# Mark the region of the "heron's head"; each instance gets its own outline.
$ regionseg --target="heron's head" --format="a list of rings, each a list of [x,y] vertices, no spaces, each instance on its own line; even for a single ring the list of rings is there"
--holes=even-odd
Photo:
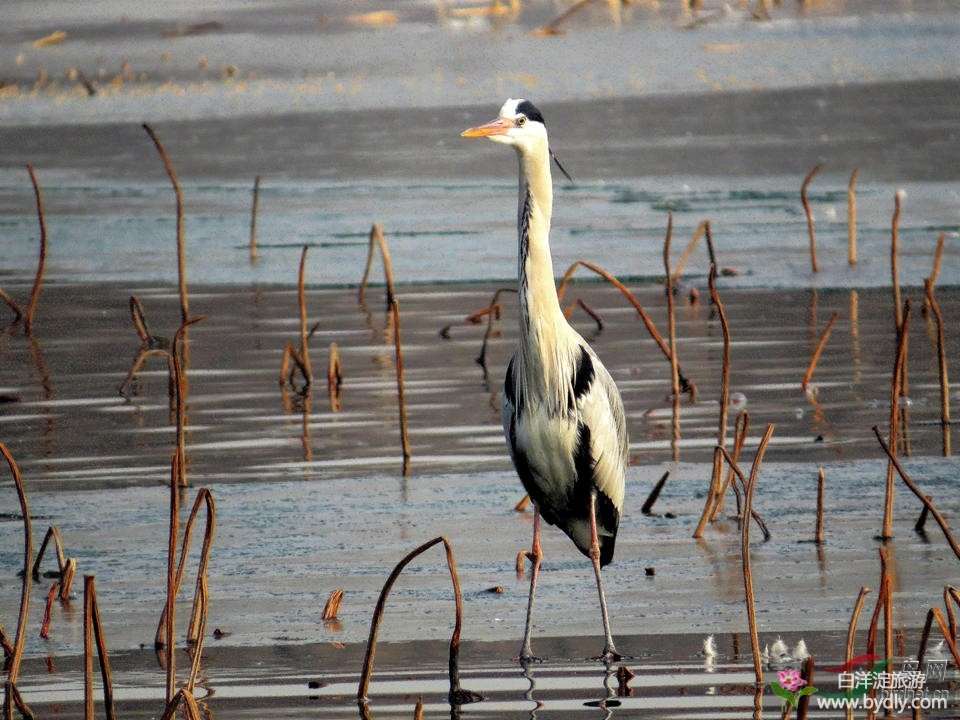
[[[460,134],[464,137],[485,137],[496,142],[512,146],[521,154],[532,155],[543,153],[551,157],[568,180],[573,180],[549,148],[547,133],[542,114],[530,101],[523,99],[508,99],[502,106],[496,119],[483,125],[467,129]]]
[[[462,134],[463,137],[486,137],[493,141],[513,146],[520,150],[533,150],[539,145],[546,149],[547,143],[547,134],[542,114],[530,101],[522,99],[508,99],[502,106],[496,119],[488,123],[465,130]]]

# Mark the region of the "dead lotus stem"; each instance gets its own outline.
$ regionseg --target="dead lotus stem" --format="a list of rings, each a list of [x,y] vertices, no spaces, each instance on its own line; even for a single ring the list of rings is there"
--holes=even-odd
[[[945,457],[951,455],[950,412],[950,392],[948,376],[948,369],[943,318],[934,294],[934,284],[932,278],[926,278],[924,283],[926,299],[935,320],[936,327],[941,406],[941,423],[943,430],[943,453]]]
[[[938,277],[942,261],[946,238],[946,232],[941,232],[938,238],[930,279],[932,284],[935,284]]]
[[[178,711],[182,705],[184,720],[201,720],[200,711],[192,692],[182,688],[168,701],[163,714],[159,720],[176,720]]]
[[[679,261],[674,268],[672,277],[674,284],[678,283],[684,268],[697,244],[704,233],[709,224],[706,219],[700,222],[691,239],[685,248],[683,253]]]
[[[26,704],[17,688],[13,683],[6,680],[3,713],[4,720],[13,720],[13,708],[16,707],[20,712],[24,720],[34,720],[35,715]]]
[[[881,562],[881,577],[877,600],[871,619],[867,636],[867,654],[874,654],[877,646],[877,633],[882,612],[890,594],[891,581],[888,570],[886,550],[880,546],[879,551]]]
[[[814,225],[814,221],[807,194],[808,187],[814,178],[820,171],[823,167],[823,162],[815,166],[804,179],[801,189],[801,199],[806,218],[808,230],[810,248],[811,268],[814,273],[818,272],[818,265],[817,261]]]
[[[54,602],[58,594],[59,588],[59,582],[55,582],[48,591],[43,618],[41,625],[40,636],[43,640],[49,638],[49,633],[52,621],[52,611]]]
[[[131,295],[129,301],[131,316],[135,328],[142,343],[152,343],[154,339],[148,328],[145,311],[141,302],[137,296]]]
[[[174,596],[178,595],[184,577],[186,560],[191,542],[193,527],[202,507],[206,509],[206,522],[198,565],[193,608],[188,628],[187,643],[197,643],[203,635],[199,630],[202,614],[201,610],[202,600],[202,584],[205,580],[214,535],[216,520],[216,508],[212,493],[206,488],[200,488],[183,531],[183,539],[174,580]],[[155,647],[162,647],[167,634],[167,609],[163,610],[155,637]]]
[[[753,518],[763,534],[765,540],[769,540],[771,533],[760,515],[751,507],[748,511],[745,507],[742,514],[746,522],[748,518]],[[745,496],[747,480],[740,469],[726,449],[720,448],[722,455],[736,476],[740,480]],[[755,457],[754,464],[757,462]]]
[[[928,611],[921,637],[920,644],[917,655],[918,662],[922,664],[926,651],[930,632],[934,619],[936,621],[950,650],[956,664],[960,667],[960,656],[954,635],[951,633],[951,629],[945,621],[939,608],[935,607],[931,607]]]
[[[388,595],[405,567],[415,558],[433,546],[443,542],[446,554],[446,560],[452,582],[455,605],[455,624],[450,643],[450,667],[452,671],[458,664],[462,618],[462,596],[452,548],[448,539],[444,536],[438,536],[410,552],[396,565],[382,588],[373,614],[357,695],[361,708],[365,707],[374,663],[377,639]],[[451,676],[451,694],[459,688],[458,678]]]
[[[825,474],[822,466],[818,470],[817,500],[816,521],[815,542],[821,545],[824,541],[824,496]]]
[[[257,226],[259,203],[261,176],[256,174],[252,193],[252,202],[250,226],[249,251],[251,263],[256,262],[258,256],[257,245]]]
[[[898,260],[899,228],[899,223],[901,212],[902,191],[897,191],[894,196],[895,206],[891,223],[891,236],[890,259],[893,298],[896,327],[899,332],[903,322],[903,314],[901,308],[901,295],[899,279]]]
[[[708,282],[712,302],[716,308],[722,331],[723,343],[720,397],[720,407],[717,442],[722,447],[726,445],[726,440],[729,406],[730,354],[730,334],[726,314],[716,287],[716,279],[717,269],[715,264],[711,264]]]
[[[33,565],[32,572],[34,580],[39,582],[40,576],[40,566],[48,544],[52,539],[56,553],[59,575],[60,597],[61,601],[68,601],[76,568],[76,560],[72,558],[67,558],[63,550],[63,545],[59,531],[56,526],[50,526],[45,535]]]
[[[871,591],[868,587],[862,586],[860,590],[851,615],[851,619],[849,624],[845,652],[845,663],[849,663],[853,658],[855,643],[856,631],[862,609],[867,595]]]
[[[743,575],[748,620],[756,684],[761,686],[763,682],[762,671],[762,665],[757,626],[752,575],[750,557],[749,537],[750,523],[748,519],[743,522],[741,529],[741,551]],[[774,430],[774,424],[769,424],[758,448],[751,470],[749,479],[745,484],[744,513],[747,518],[752,510],[752,500],[762,458]]]
[[[646,500],[642,506],[641,511],[645,516],[651,513],[653,506],[658,498],[669,476],[670,473],[668,469],[661,477],[649,494]]]
[[[665,272],[668,321],[668,333],[670,353],[672,402],[672,437],[673,459],[675,463],[679,458],[680,426],[680,384],[676,350],[676,332],[675,307],[672,278],[670,270],[670,251],[673,227],[673,218],[672,213],[668,213],[668,220],[663,249],[663,259]]]
[[[806,658],[803,662],[801,670],[801,676],[806,682],[806,687],[815,687],[814,683],[815,661],[812,655]],[[809,710],[810,698],[810,694],[802,696],[799,700],[797,708],[797,720],[807,720]]]
[[[944,600],[947,612],[951,637],[957,637],[957,622],[955,613],[953,608],[953,604],[960,606],[960,591],[955,587],[947,584],[944,589]]]
[[[32,333],[34,315],[38,301],[45,269],[47,249],[47,234],[41,190],[33,167],[28,164],[27,169],[30,176],[34,191],[40,232],[40,251],[37,269],[26,313],[24,319],[24,328],[27,335]]]
[[[502,317],[500,310],[493,312],[487,312],[487,324],[482,343],[480,353],[475,361],[483,368],[485,375],[487,370],[486,361],[486,356],[488,344],[490,339],[494,333],[494,322]],[[498,288],[495,292],[487,309],[500,308],[499,298],[501,293],[508,292],[517,292],[516,288]],[[472,315],[467,318],[467,322],[473,322]]]
[[[189,319],[189,304],[187,290],[185,264],[184,206],[182,192],[173,166],[165,149],[154,129],[148,124],[144,123],[143,127],[152,141],[162,161],[175,193],[177,226],[176,234],[177,250],[178,283],[181,309],[181,322],[186,323]]]
[[[18,497],[24,525],[23,579],[22,580],[20,606],[16,634],[7,671],[7,683],[11,686],[15,686],[18,678],[25,639],[30,600],[30,591],[32,576],[31,570],[33,553],[32,534],[32,528],[28,503],[19,469],[13,457],[4,443],[0,443],[0,451],[3,455],[12,474]]]
[[[209,592],[205,574],[198,577],[197,592],[196,599],[197,603],[195,607],[197,620],[196,625],[196,639],[189,651],[191,655],[191,666],[186,688],[189,692],[193,693],[199,673],[202,656],[207,616],[209,605]]]
[[[855,186],[859,175],[859,169],[854,169],[851,174],[848,186],[848,265],[854,265],[857,261],[857,239],[856,216],[857,215]]]
[[[601,315],[580,298],[579,298],[564,311],[565,318],[569,320],[575,308],[579,307],[596,323],[598,331],[602,331],[604,327],[604,322]]]
[[[895,454],[899,443],[900,415],[899,409],[905,367],[910,313],[910,300],[907,299],[902,317],[902,324],[898,326],[898,344],[891,381],[890,399],[890,413],[889,446]],[[894,470],[893,457],[888,464],[883,526],[881,537],[885,539],[892,537],[892,531],[894,500]]]
[[[344,591],[341,587],[332,591],[326,602],[322,612],[321,619],[326,622],[337,619],[344,594]]]
[[[395,297],[392,267],[389,251],[380,224],[375,222],[371,228],[369,235],[368,254],[363,276],[358,293],[358,301],[363,302],[365,298],[365,292],[370,273],[375,246],[379,248],[384,270],[386,286],[386,304],[389,309]]]
[[[116,716],[113,699],[113,691],[109,659],[107,653],[100,619],[95,587],[95,578],[91,575],[84,575],[84,680],[85,720],[94,720],[93,669],[93,648],[96,647],[102,676],[105,714],[109,720],[115,720]]]
[[[631,304],[640,316],[649,333],[663,353],[667,360],[671,361],[670,349],[658,331],[649,316],[634,296],[619,280],[602,268],[587,261],[579,260],[571,264],[561,281],[557,289],[558,298],[562,300],[566,287],[578,265],[584,267],[601,276],[617,288]],[[693,398],[696,390],[694,385],[682,373],[678,366],[681,387],[683,391],[689,391]]]
[[[815,349],[802,382],[802,389],[806,392],[820,357],[836,321],[838,317],[838,313],[834,312],[829,320]]]
[[[930,498],[923,493],[917,485],[913,482],[889,447],[884,441],[877,426],[873,426],[873,431],[877,439],[896,471],[907,486],[924,505],[937,522],[956,556],[960,560],[960,546],[954,538],[947,523]]]
[[[407,429],[407,417],[405,397],[403,360],[401,336],[400,315],[398,303],[394,297],[391,301],[391,314],[394,327],[394,334],[398,401],[399,409],[399,423],[403,460],[404,475],[409,471],[411,452]]]
[[[722,465],[723,459],[721,447],[717,446],[714,450],[713,472],[711,474],[711,479],[709,488],[706,497],[703,510],[697,526],[692,536],[695,540],[702,538],[707,522],[711,519],[711,515],[721,502],[720,495],[720,475],[722,471]]]

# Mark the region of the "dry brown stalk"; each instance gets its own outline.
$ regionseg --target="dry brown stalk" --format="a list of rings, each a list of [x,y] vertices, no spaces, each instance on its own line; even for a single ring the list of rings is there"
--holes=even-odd
[[[646,312],[630,291],[616,278],[605,270],[594,264],[583,260],[578,260],[569,267],[559,285],[557,291],[558,297],[561,301],[567,285],[578,266],[584,267],[599,275],[615,286],[627,299],[641,317],[649,333],[668,360],[672,362],[670,349]],[[696,388],[690,380],[686,378],[678,366],[681,390],[691,393],[691,399],[695,398]]]
[[[41,626],[40,636],[43,640],[49,638],[49,633],[52,620],[52,612],[53,604],[57,596],[59,589],[59,583],[55,581],[48,592],[43,618]]]
[[[257,258],[257,224],[259,204],[259,195],[261,179],[260,175],[256,174],[252,194],[252,204],[250,226],[250,236],[249,245],[250,259],[251,263],[256,262]]]
[[[462,623],[462,596],[453,553],[449,540],[443,536],[438,536],[408,553],[395,567],[383,586],[374,611],[358,688],[357,697],[362,713],[366,710],[368,692],[373,668],[377,639],[388,595],[404,568],[416,557],[435,545],[443,543],[453,588],[455,607],[455,623],[450,643],[449,658],[450,680],[450,700],[459,704],[480,698],[463,689],[459,686],[459,654]]]
[[[686,247],[679,261],[676,265],[673,271],[673,284],[678,284],[684,267],[691,256],[694,249],[699,240],[703,235],[705,231],[709,226],[709,222],[703,219],[698,226]]]
[[[602,318],[599,313],[592,308],[579,297],[575,302],[570,304],[564,312],[564,317],[569,320],[572,315],[574,310],[579,307],[596,323],[598,331],[602,331],[604,327],[604,323]]]
[[[365,299],[365,292],[371,268],[375,245],[379,248],[384,268],[386,287],[386,304],[389,308],[395,297],[392,269],[389,251],[380,224],[376,222],[371,228],[369,235],[368,254],[365,269],[358,293],[358,300],[363,303]]]
[[[825,328],[821,337],[815,349],[802,382],[802,388],[804,392],[807,392],[809,384],[817,364],[835,323],[838,317],[838,313],[834,312]]]
[[[741,551],[743,575],[748,620],[755,676],[755,680],[758,686],[763,684],[761,653],[759,644],[750,558],[749,531],[751,523],[747,520],[741,525]],[[761,462],[767,446],[774,430],[774,424],[769,424],[758,448],[751,470],[750,476],[744,487],[744,514],[747,518],[752,511],[752,501]]]
[[[824,470],[821,466],[818,471],[817,503],[815,541],[818,544],[822,544],[824,540],[824,534],[823,530],[824,524],[823,519],[824,503],[824,495],[825,475]]]
[[[712,471],[710,485],[706,497],[703,510],[697,526],[692,536],[695,540],[702,538],[707,522],[711,520],[711,516],[713,512],[721,503],[720,495],[721,491],[720,475],[722,470],[723,457],[721,446],[716,446],[714,450],[713,473]]]
[[[40,232],[40,252],[37,270],[26,313],[24,319],[24,328],[27,335],[32,334],[33,321],[45,269],[47,246],[47,235],[41,191],[36,175],[32,166],[28,164],[27,169],[30,176],[34,191]]]
[[[855,604],[848,629],[845,656],[845,663],[849,663],[853,657],[855,644],[856,630],[863,605],[867,595],[871,590],[867,587],[862,585]]]
[[[8,680],[5,684],[5,693],[3,711],[4,720],[13,720],[13,708],[16,707],[19,711],[24,720],[35,720],[35,716],[25,702],[16,686]]]
[[[801,676],[806,682],[806,687],[814,687],[814,680],[815,662],[813,656],[809,656],[804,661],[802,667]],[[797,708],[797,720],[806,720],[808,716],[810,699],[810,695],[805,695],[800,698]]]
[[[729,453],[725,448],[719,448],[722,454],[727,463],[741,483],[745,496],[747,480],[742,472]],[[771,534],[761,516],[752,507],[748,511],[745,507],[742,514],[744,518],[748,517],[752,517],[757,524],[764,536],[764,540],[769,540]],[[755,457],[754,464],[757,462]]]
[[[877,600],[871,619],[867,636],[867,654],[874,654],[877,646],[877,633],[880,617],[889,598],[892,583],[889,575],[887,563],[887,554],[884,547],[880,547],[879,550],[881,562],[881,577]]]
[[[184,209],[182,192],[176,174],[169,157],[158,136],[151,126],[144,122],[143,127],[151,139],[163,163],[174,190],[176,202],[177,234],[176,238],[177,246],[177,260],[181,314],[181,323],[187,323],[189,319],[189,304],[187,290],[185,267]]]
[[[24,525],[24,541],[23,574],[21,589],[21,595],[17,629],[7,672],[7,683],[11,686],[15,686],[18,678],[25,639],[26,629],[30,600],[30,591],[32,576],[31,570],[33,553],[32,528],[28,503],[19,469],[13,457],[4,443],[0,443],[0,453],[4,456],[12,475],[17,493]]]
[[[944,589],[944,600],[947,612],[951,637],[956,637],[958,628],[956,616],[953,607],[954,603],[960,606],[960,591],[955,587],[947,584]]]
[[[7,303],[14,315],[14,317],[10,324],[11,325],[16,325],[23,318],[23,311],[13,298],[4,290],[0,289],[0,298]]]
[[[326,622],[337,619],[344,594],[344,590],[340,588],[331,592],[323,609],[321,619]]]
[[[717,311],[722,331],[723,343],[720,398],[720,406],[717,442],[720,447],[725,447],[727,430],[729,406],[730,352],[730,337],[726,314],[716,287],[716,279],[717,269],[716,264],[712,262],[708,280],[711,300]],[[722,464],[715,462],[714,467],[715,476],[712,482],[720,489],[720,478],[719,474]],[[722,506],[724,493],[720,492],[717,501],[717,505],[711,516],[715,516]]]
[[[668,469],[661,477],[649,494],[647,498],[642,506],[641,511],[644,515],[650,514],[655,503],[671,472]]]
[[[96,646],[102,677],[105,712],[108,720],[115,720],[116,716],[113,700],[113,691],[109,659],[107,653],[100,619],[95,587],[95,578],[91,575],[84,575],[84,680],[85,720],[94,720],[93,667],[93,647]]]
[[[300,326],[301,359],[304,363],[306,380],[308,384],[312,382],[312,373],[309,359],[308,342],[307,319],[305,292],[305,283],[306,261],[308,246],[304,245],[301,254],[298,277],[298,299]]]
[[[950,410],[950,395],[944,326],[943,318],[934,294],[934,283],[932,277],[925,279],[924,285],[927,303],[934,317],[936,326],[941,405],[941,422],[943,434],[943,453],[945,457],[951,455]]]
[[[495,321],[501,318],[501,312],[498,310],[493,312],[487,312],[487,324],[482,343],[480,353],[475,361],[480,365],[484,372],[485,378],[487,373],[486,356],[489,340],[494,334]],[[516,288],[499,288],[495,292],[487,309],[500,308],[499,297],[501,293],[508,292],[517,293]],[[467,318],[467,322],[473,322],[472,318],[476,313]]]
[[[901,213],[902,191],[896,191],[895,196],[895,207],[891,223],[891,242],[890,257],[893,297],[896,327],[899,332],[903,322],[901,296],[899,280],[898,261],[899,227],[899,222]]]
[[[216,523],[216,509],[212,493],[206,488],[201,488],[198,492],[183,532],[183,540],[174,580],[174,597],[178,594],[184,577],[186,560],[191,542],[193,527],[201,509],[206,508],[206,522],[198,565],[193,607],[188,627],[187,643],[198,643],[203,635],[199,631],[202,615],[201,609],[202,601],[201,585],[205,580]],[[167,608],[162,611],[155,638],[155,647],[163,647],[167,633]]]
[[[883,449],[896,471],[907,486],[924,505],[937,522],[958,559],[960,559],[960,545],[953,537],[945,520],[929,497],[925,495],[911,479],[883,439],[877,426],[873,426],[873,431]]]
[[[680,426],[680,387],[679,370],[676,351],[676,331],[675,308],[672,278],[670,270],[670,248],[672,239],[673,223],[672,213],[668,213],[668,224],[663,249],[663,259],[665,272],[668,321],[668,330],[671,370],[672,406],[672,437],[673,459],[675,463],[679,458]]]
[[[199,708],[192,693],[183,687],[168,701],[163,714],[159,720],[176,720],[178,711],[182,705],[184,720],[201,720]]]
[[[851,174],[848,186],[848,263],[852,265],[856,264],[857,258],[857,240],[856,217],[856,200],[855,187],[859,174],[859,169],[854,169]]]
[[[941,232],[938,238],[932,269],[930,277],[931,283],[935,284],[939,274],[945,245],[946,236],[946,232]]]
[[[804,179],[801,189],[801,199],[806,218],[808,229],[810,247],[811,267],[814,273],[818,272],[818,268],[814,227],[814,221],[807,195],[807,189],[814,178],[820,171],[825,164],[820,163],[813,168]]]
[[[49,542],[53,540],[55,550],[57,558],[59,576],[60,596],[61,601],[68,601],[76,568],[76,560],[72,558],[67,558],[63,550],[63,545],[59,531],[55,526],[50,526],[45,535],[33,565],[32,572],[35,581],[40,581],[40,565]]]
[[[205,574],[198,577],[197,591],[195,602],[196,623],[194,644],[187,650],[191,657],[191,667],[186,686],[188,692],[193,693],[200,670],[205,633],[207,613],[209,605],[209,591]],[[193,626],[193,618],[190,622]]]
[[[898,344],[891,381],[890,400],[890,413],[889,446],[895,452],[899,444],[900,428],[900,400],[903,394],[902,385],[904,380],[910,312],[910,299],[905,304],[902,320],[898,327]],[[892,457],[888,466],[883,525],[881,538],[887,539],[892,537],[893,508],[894,504],[894,461]]]
[[[394,328],[397,385],[399,412],[399,422],[403,460],[403,472],[405,476],[409,471],[411,452],[407,429],[407,418],[405,398],[404,375],[399,304],[394,297],[391,301],[391,312]]]
[[[155,340],[154,336],[150,333],[147,325],[145,312],[141,302],[137,296],[131,295],[129,301],[132,321],[140,339],[143,344],[154,345]]]
[[[422,696],[419,696],[414,710],[414,720],[422,720],[423,716],[424,709],[423,704],[423,700]]]
[[[955,635],[951,633],[951,629],[945,621],[939,608],[935,607],[931,607],[928,611],[924,627],[922,632],[920,644],[917,657],[919,663],[923,662],[933,621],[936,621],[950,650],[956,664],[960,666],[960,656],[956,642]]]
[[[327,372],[328,388],[328,392],[330,399],[330,406],[332,411],[339,412],[342,406],[343,380],[343,374],[342,365],[339,353],[338,346],[335,342],[331,342],[329,347],[328,368]]]

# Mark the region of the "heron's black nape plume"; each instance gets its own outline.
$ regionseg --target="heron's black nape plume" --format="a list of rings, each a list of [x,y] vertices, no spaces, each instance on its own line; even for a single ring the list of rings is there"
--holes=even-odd
[[[560,162],[556,154],[550,149],[550,155],[553,160],[557,166],[563,174],[568,180],[568,181],[573,182],[573,180],[569,173],[567,172]]]

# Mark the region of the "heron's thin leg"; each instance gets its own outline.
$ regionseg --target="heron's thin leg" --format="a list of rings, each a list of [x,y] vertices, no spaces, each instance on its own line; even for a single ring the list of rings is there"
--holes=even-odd
[[[519,659],[523,663],[540,660],[533,655],[531,647],[532,619],[536,585],[542,558],[542,552],[539,529],[540,523],[540,513],[538,505],[534,504],[533,537],[531,550],[529,555],[532,565],[530,587],[524,637]]]
[[[600,561],[600,552],[595,511],[595,492],[591,492],[589,513],[591,536],[591,543],[589,555],[595,572],[605,638],[604,652],[600,659],[609,660],[618,660],[622,657],[616,650],[611,632],[602,581]]]

